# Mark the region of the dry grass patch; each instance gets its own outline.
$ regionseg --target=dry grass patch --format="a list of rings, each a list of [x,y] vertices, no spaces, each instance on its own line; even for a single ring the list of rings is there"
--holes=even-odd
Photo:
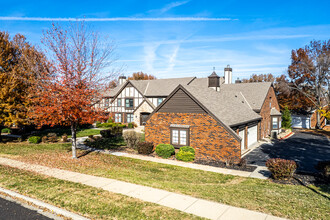
[[[125,196],[108,192],[103,190],[79,184],[48,177],[41,175],[4,166],[0,166],[0,186],[43,201],[79,214],[92,219],[200,219],[198,217],[175,210],[135,199]]]
[[[7,145],[0,145],[0,153],[19,156],[18,159],[22,161],[79,172],[92,175],[111,178],[170,191],[185,194],[226,204],[258,211],[282,217],[293,219],[326,219],[329,217],[328,210],[330,206],[330,200],[325,197],[330,195],[329,187],[321,186],[315,187],[316,191],[322,192],[323,196],[303,186],[285,185],[277,184],[270,181],[232,176],[169,165],[150,162],[135,159],[95,153],[90,153],[76,160],[71,159],[70,146],[61,144],[56,145],[37,145],[35,148],[30,145],[21,145],[20,147]],[[79,154],[86,153],[79,150]]]

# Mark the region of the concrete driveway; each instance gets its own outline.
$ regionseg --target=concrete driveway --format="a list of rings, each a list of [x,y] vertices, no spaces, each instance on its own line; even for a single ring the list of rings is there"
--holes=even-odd
[[[281,141],[277,141],[272,144],[264,144],[259,147],[255,149],[243,158],[247,159],[248,164],[261,166],[265,166],[266,161],[270,158],[280,158],[293,160],[298,163],[298,171],[309,172],[316,172],[315,166],[319,161],[330,160],[330,142],[327,137],[310,133],[302,132],[297,131],[294,135],[287,139]]]

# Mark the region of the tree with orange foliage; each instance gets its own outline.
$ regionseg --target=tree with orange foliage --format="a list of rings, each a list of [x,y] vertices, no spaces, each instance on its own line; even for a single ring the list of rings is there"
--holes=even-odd
[[[42,83],[33,97],[34,106],[31,112],[31,116],[39,126],[46,125],[65,125],[71,127],[72,137],[72,154],[73,158],[77,158],[76,153],[76,131],[79,124],[92,123],[99,119],[104,115],[103,110],[95,108],[94,105],[101,97],[100,93],[114,76],[111,74],[107,76],[103,70],[111,63],[111,58],[114,52],[112,43],[108,44],[103,44],[106,42],[100,42],[98,34],[90,31],[83,21],[79,22],[77,21],[69,26],[65,29],[58,25],[53,24],[51,29],[45,32],[43,37],[42,42],[49,50],[49,52],[52,56],[52,61],[54,72],[53,74],[44,73]]]
[[[29,43],[23,35],[17,34],[11,39],[8,33],[4,32],[0,32],[0,83],[1,87],[0,94],[0,130],[4,127],[20,127],[31,123],[27,114],[29,108],[31,104],[30,97],[34,89],[40,78],[40,74],[46,70],[48,62],[45,55],[35,47]],[[1,140],[1,133],[0,135],[0,142]]]
[[[153,80],[157,78],[154,75],[148,74],[141,72],[136,72],[132,74],[133,75],[127,78],[130,80]],[[118,81],[119,80],[116,79],[112,80],[109,84],[109,88],[112,89],[118,86]]]
[[[329,105],[330,94],[329,90],[330,86],[330,77],[329,73],[330,69],[330,40],[326,41],[311,41],[309,45],[305,46],[304,48],[300,48],[296,50],[292,50],[291,57],[291,64],[288,69],[288,74],[290,79],[291,89],[298,91],[306,97],[312,102],[314,107],[317,111],[317,123],[316,128],[320,128],[320,111],[324,105]]]
[[[141,71],[142,72],[137,72],[133,73],[131,77],[128,77],[129,80],[153,80],[157,78],[155,76],[150,74],[144,73]]]

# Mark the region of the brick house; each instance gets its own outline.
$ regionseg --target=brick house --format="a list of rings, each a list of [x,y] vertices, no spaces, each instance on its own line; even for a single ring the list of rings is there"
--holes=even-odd
[[[145,126],[145,135],[146,141],[151,141],[156,145],[162,143],[169,143],[178,148],[182,146],[188,145],[196,149],[196,159],[200,161],[224,161],[228,159],[238,161],[241,157],[242,153],[250,148],[263,137],[269,136],[271,132],[279,133],[280,127],[281,115],[275,94],[271,83],[252,83],[222,84],[220,79],[214,71],[208,78],[195,79],[187,85],[179,85],[153,112],[149,117]]]

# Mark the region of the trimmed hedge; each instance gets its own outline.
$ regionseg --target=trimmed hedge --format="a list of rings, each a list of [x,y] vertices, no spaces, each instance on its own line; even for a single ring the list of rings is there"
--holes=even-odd
[[[138,153],[141,154],[148,155],[152,153],[154,148],[154,144],[151,142],[140,142],[137,146]]]
[[[169,144],[160,144],[156,146],[155,151],[157,155],[163,158],[168,158],[172,155],[175,154],[175,150],[173,146]]]
[[[285,179],[291,179],[294,173],[297,168],[297,165],[295,161],[291,160],[287,160],[279,158],[270,158],[272,159],[268,159],[266,163],[267,168],[269,169],[274,179],[278,180]]]
[[[37,136],[32,136],[28,138],[28,142],[33,144],[37,144],[41,142],[41,137]]]
[[[185,146],[180,148],[178,153],[176,155],[176,159],[179,160],[187,162],[190,162],[194,160],[195,158],[195,149],[189,146]]]
[[[190,152],[195,155],[195,149],[192,147],[188,146],[184,146],[180,148],[179,151],[183,151]]]

